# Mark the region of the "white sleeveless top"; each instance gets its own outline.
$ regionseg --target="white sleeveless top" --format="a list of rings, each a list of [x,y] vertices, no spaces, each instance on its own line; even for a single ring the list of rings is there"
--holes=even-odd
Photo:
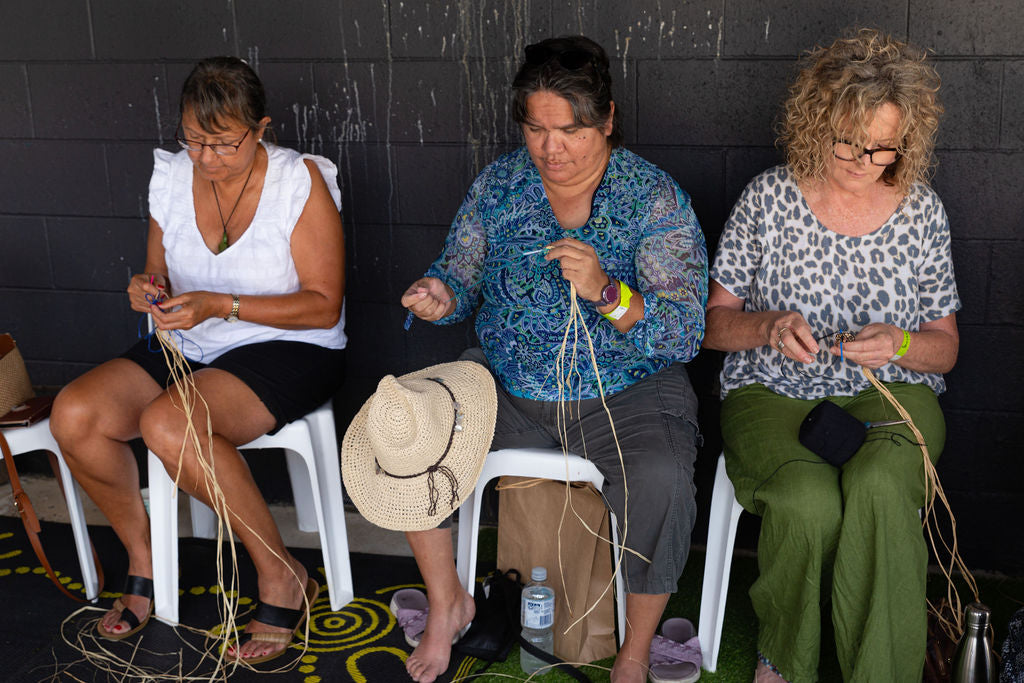
[[[299,153],[290,149],[262,143],[267,153],[268,163],[264,184],[255,215],[247,230],[225,251],[214,254],[205,244],[197,225],[193,196],[193,166],[185,151],[174,153],[159,149],[154,150],[154,169],[149,188],[149,212],[162,229],[166,265],[174,294],[200,290],[242,295],[280,295],[298,292],[300,285],[291,252],[290,237],[310,194],[311,178],[304,160],[311,159],[319,169],[336,206],[340,211],[340,193],[335,165],[323,157]],[[276,340],[305,342],[332,349],[345,348],[347,340],[344,330],[345,310],[343,303],[339,322],[331,329],[286,330],[241,320],[231,323],[219,318],[211,318],[183,333],[182,351],[189,360],[208,363],[227,351],[242,345]]]

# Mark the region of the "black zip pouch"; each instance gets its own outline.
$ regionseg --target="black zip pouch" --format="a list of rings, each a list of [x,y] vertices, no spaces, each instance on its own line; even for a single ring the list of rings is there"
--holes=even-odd
[[[821,402],[812,409],[801,424],[798,438],[802,445],[836,467],[840,467],[852,457],[865,441],[867,428],[861,421],[832,402],[826,400]]]

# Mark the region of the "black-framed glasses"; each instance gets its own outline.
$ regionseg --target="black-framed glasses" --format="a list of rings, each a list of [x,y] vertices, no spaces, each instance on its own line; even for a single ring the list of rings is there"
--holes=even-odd
[[[562,68],[571,71],[577,71],[591,63],[594,57],[591,52],[578,48],[558,49],[548,43],[537,43],[524,47],[524,53],[527,65],[538,67],[546,64],[554,58]]]
[[[895,162],[899,157],[899,152],[896,148],[878,147],[870,149],[866,148],[861,148],[859,154],[853,144],[845,140],[836,138],[834,141],[834,148],[833,153],[836,158],[845,161],[856,161],[863,157],[863,155],[868,154],[871,165],[880,166],[887,166]]]
[[[188,151],[201,153],[204,147],[209,147],[216,154],[223,156],[231,156],[237,154],[239,148],[250,132],[251,129],[247,129],[244,135],[235,143],[206,143],[194,140],[185,139],[182,135],[175,134],[175,139],[182,148]]]

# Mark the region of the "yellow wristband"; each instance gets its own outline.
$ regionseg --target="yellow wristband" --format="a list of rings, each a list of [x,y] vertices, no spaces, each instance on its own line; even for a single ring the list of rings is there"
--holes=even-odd
[[[900,358],[905,355],[909,348],[910,342],[910,332],[906,330],[903,330],[903,340],[901,345],[894,355],[890,360],[896,360]]]
[[[620,320],[628,310],[631,298],[633,294],[631,289],[619,279],[618,283],[619,293],[619,302],[616,308],[601,315],[610,321]]]

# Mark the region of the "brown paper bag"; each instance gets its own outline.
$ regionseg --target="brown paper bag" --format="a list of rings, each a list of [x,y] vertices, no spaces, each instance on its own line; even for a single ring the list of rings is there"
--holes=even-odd
[[[566,632],[567,628],[594,603],[609,584],[612,576],[612,550],[608,543],[597,538],[581,524],[570,508],[566,510],[561,532],[561,574],[559,568],[558,545],[558,529],[567,491],[564,482],[504,477],[499,482],[499,516],[497,566],[503,570],[514,568],[520,571],[524,582],[528,582],[532,566],[544,566],[549,574],[546,583],[555,592],[554,639],[554,654],[568,662],[589,662],[612,656],[616,653],[613,585],[586,618]],[[597,491],[589,484],[573,484],[569,489],[573,508],[586,523],[603,538],[610,539],[608,511]]]
[[[34,396],[25,364],[19,351],[12,337],[6,333],[0,335],[0,415],[4,415],[13,408]]]

